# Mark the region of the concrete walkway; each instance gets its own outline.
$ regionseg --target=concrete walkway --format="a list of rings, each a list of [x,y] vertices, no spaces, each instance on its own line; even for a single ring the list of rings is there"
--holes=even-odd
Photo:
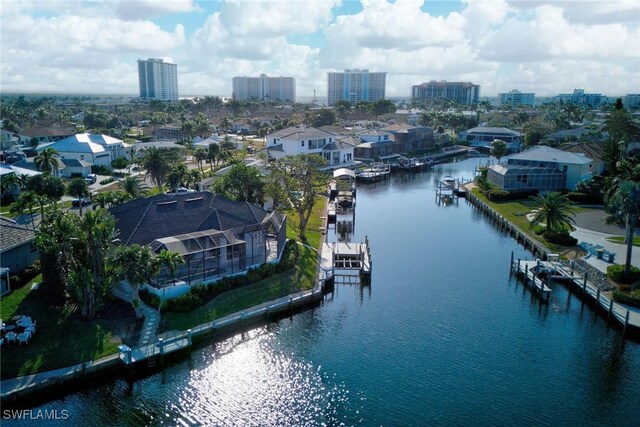
[[[140,308],[144,316],[144,324],[141,331],[139,340],[137,344],[130,346],[133,347],[139,347],[156,341],[159,321],[159,316],[158,311],[140,301]],[[134,294],[132,289],[128,284],[120,283],[113,289],[113,295],[129,303],[132,301]]]
[[[626,244],[621,244],[613,243],[606,240],[608,238],[620,234],[612,234],[575,227],[577,229],[570,234],[579,241],[577,243],[590,253],[591,256],[585,258],[586,261],[605,274],[608,266],[613,265],[605,260],[597,259],[595,248],[600,247],[606,251],[615,254],[614,264],[624,264],[626,257]],[[632,259],[631,264],[640,268],[640,248],[634,247],[632,251]]]

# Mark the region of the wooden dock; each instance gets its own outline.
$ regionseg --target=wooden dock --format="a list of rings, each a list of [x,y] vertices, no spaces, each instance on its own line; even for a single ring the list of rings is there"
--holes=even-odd
[[[550,298],[551,290],[547,285],[547,282],[541,279],[540,274],[543,270],[547,268],[545,262],[538,260],[531,261],[521,260],[512,260],[511,271],[514,272],[521,277],[525,285],[531,288],[533,292],[539,295],[543,301],[548,303]]]
[[[623,329],[623,337],[629,328],[633,328],[640,332],[640,308],[629,306],[615,302],[610,291],[602,289],[589,279],[589,274],[572,261],[561,261],[557,254],[548,254],[548,261],[534,261],[514,260],[512,252],[511,259],[511,270],[526,276],[525,283],[531,280],[532,270],[546,273],[546,283],[551,280],[567,283],[570,291],[574,288],[579,290],[585,300],[593,300],[594,309],[601,308],[606,317],[608,323],[612,318],[619,322]],[[547,286],[541,281],[533,285],[539,291],[541,286]]]
[[[372,267],[371,256],[367,237],[364,243],[337,242],[329,243],[323,243],[321,252],[320,267],[322,274],[321,280],[333,280],[337,277],[342,276],[360,276],[362,284],[369,284],[369,279]]]

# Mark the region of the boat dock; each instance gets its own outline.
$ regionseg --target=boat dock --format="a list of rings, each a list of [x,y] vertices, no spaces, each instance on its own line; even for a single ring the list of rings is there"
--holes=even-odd
[[[367,286],[370,282],[370,278],[372,265],[368,238],[366,238],[364,243],[335,242],[331,243],[326,242],[322,245],[320,265],[321,275],[320,279],[332,283],[337,279],[346,276],[360,276],[360,283]]]
[[[391,174],[391,166],[386,163],[372,163],[369,168],[363,169],[357,172],[356,173],[356,181],[363,182],[376,182],[384,180],[389,179]]]
[[[606,316],[608,322],[613,318],[623,327],[623,337],[630,327],[640,332],[640,308],[625,305],[614,301],[611,291],[608,286],[599,285],[590,277],[588,272],[575,261],[561,261],[557,254],[548,254],[548,261],[535,260],[535,261],[514,260],[512,251],[511,260],[511,272],[515,272],[522,276],[525,283],[531,280],[532,274],[536,276],[543,275],[544,279],[539,278],[533,286],[539,291],[540,286],[548,286],[550,280],[567,283],[570,292],[574,288],[578,289],[584,300],[593,300],[595,310],[600,308],[600,312]],[[548,302],[551,289],[547,292],[546,302]]]
[[[546,262],[538,260],[530,261],[517,259],[512,261],[511,271],[514,272],[522,278],[525,285],[531,288],[533,292],[538,294],[542,300],[548,303],[550,298],[551,290],[547,285],[549,278],[547,277],[546,281],[542,279],[544,277],[541,273],[547,269]]]

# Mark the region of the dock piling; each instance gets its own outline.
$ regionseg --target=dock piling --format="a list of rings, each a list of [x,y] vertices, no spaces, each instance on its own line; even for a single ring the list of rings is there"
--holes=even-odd
[[[613,308],[614,302],[613,297],[611,297],[608,312],[607,319],[607,323],[608,323],[613,310]]]

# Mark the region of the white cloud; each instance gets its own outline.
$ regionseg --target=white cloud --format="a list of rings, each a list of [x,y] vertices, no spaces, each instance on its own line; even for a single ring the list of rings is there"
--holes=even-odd
[[[200,18],[191,13],[202,11],[196,0],[157,1],[147,0],[114,2],[103,0],[3,0],[0,21],[0,91],[106,92],[135,94],[137,90],[136,59],[147,57],[172,58],[178,65],[180,93],[230,95],[232,76],[265,74],[295,76],[298,95],[326,94],[326,71],[360,67],[387,72],[388,96],[408,96],[411,85],[430,80],[463,80],[481,84],[484,96],[517,88],[545,95],[571,91],[575,87],[615,95],[639,91],[640,83],[640,0],[534,0],[462,0],[461,10],[440,17],[422,11],[425,0],[361,0],[362,10],[351,15],[334,16],[341,0],[224,0],[206,5],[216,11]]]
[[[118,17],[128,20],[142,20],[162,15],[176,13],[199,12],[203,10],[192,0],[120,0],[114,3],[115,8],[115,12]]]

